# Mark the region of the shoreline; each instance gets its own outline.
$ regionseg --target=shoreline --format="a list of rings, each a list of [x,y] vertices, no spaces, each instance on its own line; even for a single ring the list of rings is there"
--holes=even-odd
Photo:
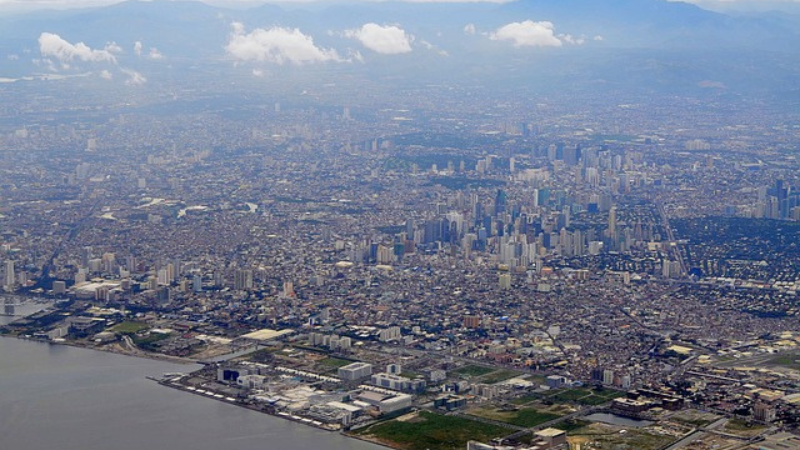
[[[17,339],[27,341],[38,342],[50,345],[62,345],[77,348],[81,348],[89,350],[125,356],[178,364],[185,365],[203,365],[202,362],[181,357],[159,354],[144,352],[135,352],[98,347],[94,347],[73,341],[65,340],[58,341],[29,338],[17,335],[0,334],[1,338]]]
[[[158,383],[159,385],[213,400],[219,401],[225,403],[278,418],[285,419],[300,424],[313,427],[324,431],[335,432],[341,430],[332,429],[319,425],[304,421],[297,416],[285,415],[273,413],[253,406],[240,403],[237,399],[216,394],[211,391],[206,391],[192,390],[181,384],[167,380],[154,377],[146,377],[149,379]]]
[[[44,340],[20,335],[0,334],[0,337],[9,338],[46,343],[52,345],[64,345],[120,355],[173,363],[177,364],[188,365],[192,364],[199,365],[204,365],[201,361],[180,357],[161,354],[142,351],[137,348],[136,350],[126,350],[122,348],[117,349],[105,346],[101,347],[88,345],[89,344],[64,339],[58,340]],[[3,315],[6,317],[15,317],[19,319],[27,318],[55,304],[53,301],[44,301],[48,305],[43,308],[30,313],[11,316],[9,315]],[[15,319],[10,322],[2,325],[0,327],[6,327],[18,319]]]
[[[401,450],[401,447],[396,447],[392,446],[385,442],[379,440],[375,440],[368,437],[361,436],[359,435],[349,434],[345,432],[340,432],[340,434],[348,438],[355,439],[364,442],[390,449],[397,450]]]
[[[338,433],[343,436],[349,438],[390,449],[397,450],[401,448],[392,446],[384,442],[371,439],[367,437],[352,434],[340,429],[332,429],[323,425],[317,425],[298,416],[293,416],[287,413],[283,414],[275,413],[250,405],[242,404],[237,399],[222,396],[218,397],[210,391],[202,391],[192,390],[179,383],[153,377],[146,377],[162,386],[183,392],[218,401],[273,417],[290,421],[301,425],[308,426],[327,432]]]
[[[155,381],[158,385],[201,397],[218,401],[280,419],[284,419],[297,424],[307,426],[328,432],[337,432],[342,436],[390,449],[396,450],[400,447],[394,447],[384,442],[373,440],[369,438],[348,433],[340,429],[332,429],[305,421],[299,417],[295,418],[288,414],[284,415],[275,413],[240,403],[236,399],[228,400],[225,396],[221,398],[188,389],[181,384],[175,383],[153,376],[146,376],[148,380]],[[8,338],[41,343],[51,345],[61,345],[117,355],[185,365],[204,365],[200,361],[166,355],[146,353],[137,353],[120,350],[115,350],[85,345],[72,341],[52,341],[27,338],[20,336],[0,335],[0,338]]]
[[[200,361],[181,357],[141,351],[137,352],[131,351],[111,349],[111,348],[94,347],[82,344],[72,341],[68,341],[47,341],[54,345],[66,345],[78,348],[83,348],[91,350],[126,356],[147,359],[184,365],[203,365]]]

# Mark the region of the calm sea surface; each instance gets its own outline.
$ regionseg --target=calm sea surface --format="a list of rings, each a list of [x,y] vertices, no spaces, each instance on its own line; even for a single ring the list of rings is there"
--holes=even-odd
[[[0,338],[0,448],[22,450],[137,450],[155,449],[176,450],[224,450],[278,449],[375,450],[384,448],[209,399],[163,387],[144,376],[159,376],[165,372],[187,372],[193,367],[117,355],[78,348],[5,338]]]

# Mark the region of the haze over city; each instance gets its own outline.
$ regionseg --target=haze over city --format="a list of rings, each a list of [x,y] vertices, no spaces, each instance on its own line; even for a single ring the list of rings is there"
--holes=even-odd
[[[800,449],[800,174],[797,157],[800,140],[800,10],[798,2],[740,1],[708,2],[560,0],[477,2],[218,2],[134,1],[0,1],[0,361],[0,433],[13,448],[205,448],[462,449]]]

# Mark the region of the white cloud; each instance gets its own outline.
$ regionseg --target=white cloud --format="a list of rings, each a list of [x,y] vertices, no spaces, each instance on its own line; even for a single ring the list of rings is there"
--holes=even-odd
[[[463,28],[464,34],[469,35],[473,35],[477,32],[475,24],[469,23]]]
[[[55,34],[45,32],[40,34],[39,41],[40,51],[43,56],[56,58],[63,63],[70,62],[74,60],[78,60],[88,62],[107,62],[116,63],[116,59],[112,52],[122,51],[115,43],[111,43],[101,50],[93,49],[81,42],[76,44],[72,44]]]
[[[239,34],[244,34],[245,30],[245,27],[243,23],[239,22],[233,22],[231,25],[233,32],[234,35]]]
[[[558,47],[563,45],[562,41],[554,35],[554,25],[548,21],[535,22],[530,20],[520,22],[514,22],[506,25],[489,34],[489,38],[493,40],[506,41],[512,41],[515,47],[537,46],[538,47]]]
[[[151,47],[147,55],[148,59],[156,60],[165,59],[164,55],[155,47]],[[144,47],[143,43],[140,41],[136,41],[134,44],[134,53],[137,57],[141,57],[143,55]]]
[[[344,32],[344,36],[359,40],[364,47],[381,54],[400,54],[412,52],[411,43],[414,39],[412,35],[407,34],[403,29],[397,26],[393,25],[382,26],[375,23],[366,23],[361,28],[354,30],[348,30]]]
[[[40,35],[39,45],[42,58],[34,58],[31,62],[53,72],[80,68],[79,62],[109,63],[118,68],[120,72],[126,76],[124,83],[130,86],[138,86],[147,83],[147,78],[141,73],[134,70],[119,66],[115,53],[122,53],[123,49],[114,42],[109,42],[101,49],[94,49],[81,42],[73,44],[55,34],[45,32]],[[115,78],[113,73],[109,70],[103,70],[97,73],[101,79],[111,80]],[[164,58],[162,54],[155,48],[151,48],[148,57],[154,59]],[[138,40],[134,45],[134,53],[138,55],[142,53],[143,45]]]
[[[165,58],[163,54],[157,49],[153,47],[151,47],[149,53],[149,58],[154,60],[158,60],[163,59]]]
[[[418,43],[428,50],[435,52],[441,56],[449,56],[449,55],[446,51],[439,49],[434,45],[427,41],[423,40],[422,40]]]
[[[124,74],[128,75],[129,78],[124,83],[129,86],[136,86],[145,84],[147,81],[146,77],[140,73],[133,70],[127,69],[121,69]]]
[[[241,23],[232,23],[233,31],[225,48],[228,54],[237,60],[269,62],[281,65],[287,63],[298,65],[318,62],[333,61],[342,61],[336,50],[317,47],[310,36],[304,34],[298,29],[293,29],[278,27],[267,29],[256,29],[246,35],[244,27]]]
[[[597,35],[593,37],[594,42],[595,41],[602,41],[604,40],[603,36],[599,35]]]
[[[121,53],[124,51],[123,50],[117,43],[112,41],[112,42],[106,44],[105,48],[103,49],[111,53]]]
[[[52,60],[48,58],[38,59],[40,58],[33,58],[32,63],[37,66],[46,68],[46,70],[53,72],[57,72],[58,68]]]
[[[585,38],[584,36],[578,37],[576,38],[569,34],[559,34],[558,37],[562,42],[573,45],[583,45],[585,42]]]

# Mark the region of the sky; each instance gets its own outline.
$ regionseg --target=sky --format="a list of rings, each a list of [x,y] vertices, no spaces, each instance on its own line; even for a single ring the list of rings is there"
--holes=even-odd
[[[705,9],[724,13],[737,12],[780,11],[793,14],[800,15],[800,0],[665,0],[692,3]],[[534,0],[197,0],[210,5],[238,9],[245,9],[267,3],[279,5],[287,9],[294,5],[298,7],[305,3],[323,4],[328,3],[356,3],[390,1],[445,3],[505,3],[517,1],[536,1]],[[42,10],[57,10],[104,6],[121,2],[125,0],[0,0],[0,15],[32,12]]]
[[[0,0],[0,9],[11,10],[61,9],[108,5],[120,2],[122,0]],[[252,0],[200,0],[206,3],[220,6],[235,7],[244,7],[266,3],[283,3],[288,4],[315,1],[322,3],[336,0],[280,0],[274,1]],[[424,2],[447,2],[452,3],[475,2],[483,2],[502,3],[516,0],[401,0],[401,1]],[[758,4],[777,3],[773,0],[713,0],[714,2],[734,5],[739,4]],[[679,0],[700,4],[707,3],[709,0]],[[782,0],[788,3],[800,3],[800,0]],[[380,1],[378,0],[349,0],[353,1]]]
[[[28,10],[47,9],[65,9],[108,5],[118,3],[124,0],[0,0],[0,9]],[[332,3],[337,0],[277,0],[273,1],[257,0],[199,0],[205,3],[218,6],[233,7],[245,7],[268,3],[280,4],[305,3],[313,2],[326,3]],[[459,3],[470,2],[482,2],[503,3],[516,0],[401,0],[401,1],[424,2],[432,1],[437,2]],[[348,0],[357,2],[368,1],[381,1],[379,0]]]

